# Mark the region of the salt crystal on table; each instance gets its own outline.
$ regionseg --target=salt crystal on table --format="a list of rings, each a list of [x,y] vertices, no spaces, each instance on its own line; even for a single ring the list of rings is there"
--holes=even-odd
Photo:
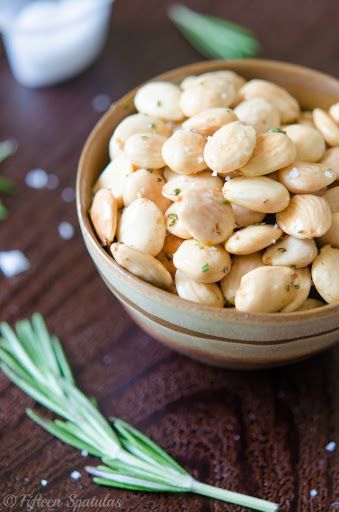
[[[74,234],[74,229],[72,225],[70,223],[66,222],[61,222],[58,227],[58,231],[61,238],[65,240],[68,240],[72,238]]]
[[[317,496],[318,493],[316,489],[312,489],[309,494],[310,494],[311,497],[313,497]]]
[[[31,188],[38,189],[42,189],[46,187],[48,183],[48,175],[46,171],[38,168],[39,169],[34,169],[30,171],[26,174],[25,181],[26,185],[30,187]]]
[[[43,478],[40,482],[40,484],[42,487],[46,487],[48,483],[48,481],[44,479]]]
[[[328,443],[325,448],[326,448],[326,450],[330,452],[334,452],[336,449],[336,443],[333,441],[332,441]]]
[[[52,190],[57,188],[59,184],[59,180],[58,176],[54,175],[55,174],[50,174],[49,176],[48,174],[47,187],[48,189]]]
[[[92,106],[95,111],[99,113],[107,111],[110,106],[112,102],[112,99],[106,94],[99,94],[93,98],[92,102]]]
[[[23,272],[28,270],[31,266],[29,260],[25,256],[20,250],[14,250],[10,251],[4,251],[0,252],[0,269],[6,277],[12,277]]]
[[[66,187],[62,192],[62,197],[63,201],[67,202],[71,202],[74,201],[75,197],[75,191],[74,189],[70,187]]]
[[[78,471],[72,471],[70,476],[72,476],[70,477],[74,480],[79,480],[81,477],[81,473]]]

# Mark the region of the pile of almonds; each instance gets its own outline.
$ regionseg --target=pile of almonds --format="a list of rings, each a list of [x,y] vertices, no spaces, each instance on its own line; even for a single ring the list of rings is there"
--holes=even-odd
[[[109,147],[111,161],[96,181],[90,216],[98,238],[110,251],[117,263],[139,278],[190,301],[213,307],[233,307],[246,312],[290,312],[311,309],[339,301],[339,184],[339,103],[331,106],[328,112],[318,108],[311,111],[301,111],[297,100],[275,83],[257,79],[248,81],[232,71],[216,71],[186,78],[179,86],[168,82],[150,82],[140,88],[135,95],[135,106],[138,112],[125,118],[114,130]]]

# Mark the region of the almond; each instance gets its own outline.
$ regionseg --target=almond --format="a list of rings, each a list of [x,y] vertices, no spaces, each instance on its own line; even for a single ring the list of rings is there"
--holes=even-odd
[[[190,174],[197,173],[207,168],[207,166],[204,160],[205,139],[198,133],[179,129],[163,144],[162,151],[162,156],[165,163],[174,171],[180,174]]]
[[[267,224],[268,225],[249,226],[237,231],[229,238],[225,244],[225,250],[232,254],[243,255],[247,255],[261,250],[276,242],[277,239],[282,235],[282,231],[274,226]]]
[[[117,224],[117,202],[110,190],[102,189],[95,194],[90,211],[90,217],[96,232],[103,245],[107,245],[113,242],[115,236]]]
[[[329,245],[327,245],[321,249],[320,253],[314,261],[312,267],[312,278],[317,291],[327,303],[339,303],[339,249],[333,248]]]
[[[299,160],[309,162],[318,162],[323,157],[326,147],[324,138],[315,128],[305,125],[297,124],[293,124],[284,127],[284,130],[295,145],[296,149],[296,159]]]
[[[240,286],[241,279],[245,274],[254,269],[263,266],[262,258],[260,253],[253,253],[253,254],[241,256],[235,256],[233,259],[232,266],[230,272],[221,280],[220,284],[221,290],[225,298],[229,304],[234,305],[236,293]]]
[[[321,164],[298,161],[284,168],[279,171],[279,180],[290,192],[303,194],[316,192],[336,181],[336,176],[335,172],[325,165]]]
[[[217,130],[223,126],[228,124],[237,120],[237,116],[235,114],[231,109],[227,108],[214,108],[203,111],[188,119],[181,125],[183,129],[198,133],[205,137],[213,135]]]
[[[187,277],[185,273],[179,270],[177,270],[175,277],[175,282],[178,294],[182,298],[202,305],[214,307],[224,307],[224,298],[218,285],[214,283],[210,284],[199,283]]]
[[[313,117],[314,123],[316,127],[322,135],[329,146],[339,146],[339,128],[335,121],[331,117],[330,115],[320,108],[313,109]]]
[[[163,81],[155,81],[146,84],[138,89],[134,99],[135,106],[138,111],[159,118],[172,121],[179,121],[183,119],[184,115],[179,105],[181,93],[180,87],[172,83]]]
[[[300,268],[305,267],[311,263],[316,257],[318,253],[317,247],[313,239],[300,239],[289,236],[285,236],[284,238],[273,245],[267,248],[263,255],[263,262],[267,265],[276,265]]]

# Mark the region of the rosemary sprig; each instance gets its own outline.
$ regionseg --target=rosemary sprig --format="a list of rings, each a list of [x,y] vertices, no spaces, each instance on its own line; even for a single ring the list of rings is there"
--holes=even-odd
[[[13,154],[17,150],[17,145],[16,141],[10,139],[0,142],[0,163]],[[14,186],[13,182],[2,176],[0,176],[0,193],[9,194],[13,192]],[[6,219],[8,215],[8,211],[2,200],[0,200],[0,220]]]
[[[171,6],[168,12],[170,18],[182,33],[187,40],[203,55],[209,58],[228,59],[238,59],[252,57],[257,55],[260,49],[260,44],[252,32],[234,23],[213,16],[205,15],[196,12],[180,4]]]
[[[73,375],[60,342],[56,336],[50,335],[40,314],[34,314],[31,321],[25,320],[18,322],[13,331],[7,323],[1,323],[0,354],[0,367],[10,380],[39,403],[63,419],[47,420],[29,408],[27,412],[28,416],[47,431],[67,444],[101,458],[102,464],[96,467],[86,467],[87,472],[94,476],[94,480],[97,484],[139,491],[162,492],[191,492],[265,512],[273,512],[278,510],[278,505],[267,501],[221,489],[197,481],[163,450],[143,434],[123,421],[115,418],[112,427],[99,411],[95,400],[83,394],[76,386]]]

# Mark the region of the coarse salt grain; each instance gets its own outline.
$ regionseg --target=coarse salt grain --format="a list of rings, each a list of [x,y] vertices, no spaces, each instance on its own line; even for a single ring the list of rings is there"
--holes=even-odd
[[[335,175],[334,174],[333,171],[329,170],[326,170],[324,173],[325,176],[331,178]]]
[[[109,95],[105,94],[98,94],[93,98],[92,102],[92,106],[95,111],[99,113],[104,112],[109,108],[112,102],[112,100]]]
[[[46,187],[48,182],[48,175],[46,171],[42,169],[38,168],[36,169],[31,170],[26,174],[25,178],[25,182],[28,187],[36,189],[42,189]]]
[[[64,202],[73,202],[75,198],[75,190],[71,187],[66,187],[62,192],[62,198]]]
[[[70,476],[72,476],[70,477],[74,480],[79,480],[81,478],[81,474],[80,472],[75,470],[76,471],[72,471]]]
[[[325,448],[327,450],[325,451],[334,452],[336,449],[336,443],[333,441],[332,441],[328,443]]]
[[[19,250],[12,250],[10,251],[4,251],[0,252],[0,269],[3,274],[7,277],[12,277],[23,272],[27,271],[30,267],[30,262],[23,253]]]
[[[46,487],[48,483],[48,481],[44,479],[43,478],[40,482],[40,484],[42,487]]]
[[[312,489],[309,494],[310,494],[311,497],[313,497],[317,496],[318,493],[316,489]]]
[[[65,240],[70,240],[74,235],[74,229],[72,225],[68,222],[61,222],[58,227],[58,231],[61,238]]]
[[[226,176],[226,181],[229,182],[231,181],[231,177],[230,176]]]
[[[297,177],[299,176],[299,172],[297,168],[294,167],[290,172],[289,175],[291,178]]]
[[[213,171],[212,174],[212,176],[217,176],[217,172],[215,171]]]

